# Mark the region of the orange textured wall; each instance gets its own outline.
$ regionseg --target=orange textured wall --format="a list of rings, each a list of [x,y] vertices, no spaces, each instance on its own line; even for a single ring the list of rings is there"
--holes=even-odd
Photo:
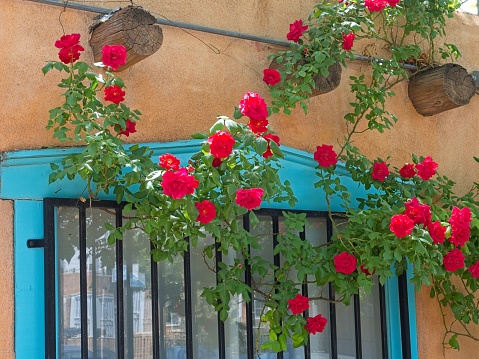
[[[262,70],[269,65],[268,55],[281,48],[273,45],[166,26],[162,26],[164,37],[163,46],[157,53],[120,74],[127,86],[125,103],[143,112],[142,120],[137,127],[138,132],[128,138],[128,142],[171,141],[189,138],[190,134],[208,129],[218,115],[231,115],[245,92],[253,90],[269,100],[267,87],[262,81]],[[50,108],[58,106],[60,90],[55,86],[60,78],[56,73],[42,74],[41,67],[50,59],[56,59],[57,51],[52,44],[64,33],[81,32],[85,50],[82,60],[92,61],[92,53],[88,45],[88,29],[97,14],[22,0],[1,0],[0,25],[0,95],[0,152],[21,149],[35,149],[58,145],[44,129]],[[391,162],[396,165],[409,161],[412,153],[419,155],[431,155],[440,166],[439,171],[460,183],[459,192],[469,187],[478,178],[478,167],[471,156],[479,156],[478,131],[479,97],[474,96],[469,105],[431,117],[422,117],[416,113],[407,96],[407,83],[402,83],[395,88],[396,96],[387,106],[399,119],[398,124],[386,134],[370,133],[356,137],[355,144],[371,157],[392,155]],[[315,2],[311,0],[294,1],[276,0],[232,1],[228,0],[168,1],[145,0],[134,2],[149,10],[157,17],[283,40],[292,20],[307,17]],[[311,152],[319,145],[325,143],[337,145],[345,129],[344,116],[351,98],[347,81],[349,75],[370,71],[367,62],[353,62],[345,69],[340,87],[331,93],[312,99],[308,115],[297,109],[292,116],[275,115],[270,118],[272,129],[280,136],[282,144]],[[418,328],[420,359],[434,359],[442,357],[442,323],[437,304],[428,298],[428,290],[421,290],[417,295]],[[447,41],[458,45],[464,55],[458,62],[470,71],[479,70],[479,40],[478,36],[479,17],[459,13],[449,24]],[[8,270],[7,285],[12,285],[12,233],[1,231],[0,241],[2,248],[1,262]],[[475,358],[479,343],[463,341],[461,352],[447,351],[446,358]],[[2,317],[2,331],[13,329],[13,305],[3,305],[12,309],[9,318]],[[0,210],[2,220],[11,221],[13,209],[3,203]],[[114,8],[118,2],[87,2],[91,6]],[[365,49],[365,44],[357,43],[355,49],[361,54]],[[10,299],[2,294],[0,303],[12,303]],[[6,343],[0,350],[9,350]]]

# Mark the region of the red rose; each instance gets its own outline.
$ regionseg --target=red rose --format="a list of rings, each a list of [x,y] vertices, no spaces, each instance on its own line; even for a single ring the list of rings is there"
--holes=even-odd
[[[445,233],[447,229],[447,227],[441,225],[441,222],[437,221],[436,222],[432,222],[428,224],[427,228],[430,235],[432,239],[434,244],[439,244],[444,242],[445,238]]]
[[[354,255],[346,252],[342,252],[342,253],[335,255],[333,259],[335,268],[338,273],[349,274],[353,273],[356,269],[357,260],[356,259]]]
[[[135,133],[136,131],[136,123],[131,121],[128,118],[126,122],[126,127],[119,132],[120,135],[124,135],[128,137],[131,133]]]
[[[375,11],[379,12],[383,10],[386,6],[387,5],[387,1],[385,0],[365,0],[364,4],[368,9],[371,12],[375,12]]]
[[[474,264],[470,266],[469,266],[468,270],[471,274],[472,277],[477,279],[478,277],[479,279],[479,261]]]
[[[267,149],[263,155],[264,158],[268,158],[272,156],[273,156],[273,152],[271,150],[270,145],[270,141],[274,141],[279,147],[280,145],[280,138],[276,135],[272,134],[268,134],[264,136],[263,137],[267,140],[268,144]]]
[[[269,123],[269,121],[265,118],[263,119],[255,119],[257,120],[250,119],[248,126],[254,134],[261,134],[267,131],[267,127]]]
[[[205,200],[201,202],[196,202],[195,205],[199,212],[199,214],[196,220],[203,224],[206,224],[212,221],[216,216],[216,210],[214,204],[207,200]]]
[[[355,35],[352,31],[351,33],[347,34],[342,33],[343,38],[343,42],[342,47],[343,49],[348,51],[352,49],[353,45],[354,37],[355,39]]]
[[[249,189],[237,189],[235,203],[242,207],[249,209],[247,210],[252,210],[256,208],[261,204],[262,198],[261,198],[264,194],[264,190],[261,188],[253,188]]]
[[[260,97],[257,93],[251,92],[247,92],[244,96],[239,105],[239,110],[243,115],[248,117],[253,120],[264,120],[268,116],[268,112],[266,103],[264,99]]]
[[[281,82],[281,76],[278,70],[274,69],[266,68],[268,69],[264,69],[263,74],[264,74],[263,79],[264,82],[268,85],[273,86]]]
[[[125,47],[121,45],[114,45],[110,46],[106,44],[101,51],[102,55],[102,63],[106,66],[110,66],[113,70],[117,70],[121,66],[126,64],[126,59],[127,55]]]
[[[401,1],[399,0],[386,0],[389,5],[389,6],[393,7],[397,7],[395,6]]]
[[[416,164],[416,168],[419,178],[420,176],[423,180],[427,180],[434,176],[438,165],[436,162],[434,162],[430,156],[427,156],[423,161],[423,162]]]
[[[77,44],[70,47],[66,47],[61,49],[58,54],[60,61],[66,64],[73,63],[79,59],[80,55],[80,51],[84,51],[84,48],[80,45]]]
[[[404,178],[411,178],[415,176],[416,172],[414,164],[412,164],[406,163],[399,171],[400,175]]]
[[[290,309],[293,315],[301,314],[303,312],[309,308],[309,300],[307,297],[300,295],[302,294],[297,294],[295,298],[287,300],[288,302],[288,309]]]
[[[456,246],[464,246],[466,242],[470,239],[470,224],[472,220],[472,214],[470,208],[466,207],[460,209],[454,206],[452,210],[451,216],[449,220],[451,227],[451,236],[449,239],[450,242]]]
[[[403,213],[413,220],[415,224],[422,224],[426,227],[431,220],[432,220],[430,207],[426,204],[421,204],[415,196],[413,199],[408,200],[405,204],[406,209]]]
[[[387,164],[384,162],[374,162],[373,167],[373,169],[371,175],[372,178],[379,181],[383,181],[387,178],[389,174],[389,170]]]
[[[116,104],[118,104],[123,101],[124,101],[125,92],[123,91],[122,90],[120,86],[115,85],[105,88],[104,90],[105,98],[104,96],[105,101],[110,101]]]
[[[221,164],[222,163],[222,159],[221,158],[217,158],[215,157],[212,162],[212,167],[219,167]]]
[[[164,194],[170,196],[174,199],[178,199],[183,197],[188,194],[193,194],[195,189],[199,186],[199,181],[194,178],[196,177],[189,175],[186,169],[183,168],[177,171],[168,171],[163,174],[163,179],[161,185],[162,185]]]
[[[74,47],[73,46],[78,44],[80,39],[80,34],[76,33],[73,34],[65,35],[55,42],[55,47],[60,48],[58,49]]]
[[[303,22],[301,18],[300,20],[296,20],[294,23],[290,24],[290,30],[288,34],[287,35],[287,39],[293,41],[297,43],[304,32],[308,27],[307,24],[303,26]]]
[[[180,167],[180,160],[175,156],[169,153],[164,153],[166,154],[162,154],[159,158],[159,166],[160,166],[166,170],[172,170],[177,171]]]
[[[309,333],[314,335],[315,334],[319,332],[323,332],[327,323],[327,319],[322,316],[323,315],[319,314],[314,317],[311,317],[307,318],[307,323],[305,326],[305,328],[308,332]]]
[[[214,157],[219,158],[224,158],[229,156],[232,152],[235,142],[234,137],[228,132],[222,131],[218,131],[213,135],[208,138],[208,142],[210,146],[210,152]]]
[[[391,219],[390,226],[390,231],[395,234],[398,238],[401,238],[411,234],[414,227],[414,221],[410,219],[407,215],[401,214],[396,214],[398,215],[394,215]]]
[[[377,269],[373,269],[373,270],[372,274],[365,266],[365,264],[362,264],[360,267],[361,272],[362,272],[368,276],[373,275],[375,274],[376,270]]]
[[[447,253],[443,258],[443,264],[446,270],[450,272],[453,272],[459,269],[464,267],[465,256],[464,255],[460,249],[456,248]]]
[[[332,149],[334,147],[333,146],[322,144],[324,145],[318,146],[317,145],[317,149],[314,155],[314,160],[316,160],[320,166],[324,167],[328,167],[333,166],[337,164],[337,156],[336,152]]]

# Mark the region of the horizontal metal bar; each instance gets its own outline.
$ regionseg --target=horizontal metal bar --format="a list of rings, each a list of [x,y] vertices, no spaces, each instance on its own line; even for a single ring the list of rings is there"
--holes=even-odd
[[[27,247],[30,248],[43,248],[45,243],[44,239],[30,239],[28,240],[27,241]]]

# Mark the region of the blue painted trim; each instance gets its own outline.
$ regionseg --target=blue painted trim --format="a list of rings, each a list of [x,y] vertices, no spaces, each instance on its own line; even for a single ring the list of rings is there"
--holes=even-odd
[[[11,199],[20,199],[24,198],[41,200],[46,197],[77,198],[81,196],[86,196],[86,183],[78,177],[71,181],[66,179],[49,184],[48,179],[51,172],[50,163],[60,164],[63,157],[69,154],[79,153],[82,148],[64,148],[56,149],[29,150],[5,153],[0,162],[0,198]],[[286,157],[280,161],[282,167],[279,173],[282,180],[289,180],[303,210],[320,210],[324,211],[328,209],[323,200],[324,192],[320,189],[313,186],[318,179],[314,170],[317,165],[312,154],[282,145],[282,150]],[[160,154],[168,152],[175,154],[181,161],[185,165],[192,155],[200,150],[200,141],[196,140],[162,143],[147,143],[142,145],[150,147],[153,151],[153,159],[157,158]],[[353,199],[366,192],[348,176],[343,164],[339,163],[336,170],[337,175],[342,176],[342,181],[345,186],[351,189]],[[331,205],[332,211],[341,211],[341,201],[332,199]],[[290,208],[285,204],[275,203],[267,204],[263,203],[262,207],[279,208]],[[101,195],[98,199],[107,199],[114,200],[114,196]]]
[[[407,288],[408,292],[408,307],[409,311],[410,333],[410,339],[411,351],[412,359],[418,359],[418,340],[417,325],[416,298],[415,294],[416,290],[414,284],[412,284],[410,280],[413,276],[413,265],[409,264],[407,272],[408,284]]]
[[[387,280],[385,293],[387,306],[386,310],[387,314],[387,329],[389,348],[388,359],[402,359],[402,353],[400,319],[400,314],[398,281],[397,277],[392,277]]]
[[[44,235],[43,230],[43,203],[39,201],[16,200],[14,204],[14,270],[15,292],[15,349],[16,359],[43,358],[45,353],[44,340],[45,336],[44,313],[44,275],[43,248],[28,249],[26,240],[33,239],[42,239]]]

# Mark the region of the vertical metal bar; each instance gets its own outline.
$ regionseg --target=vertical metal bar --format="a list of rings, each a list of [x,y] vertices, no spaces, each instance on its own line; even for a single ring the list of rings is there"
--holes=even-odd
[[[185,298],[185,309],[186,315],[185,314],[186,345],[186,359],[193,359],[193,317],[192,294],[191,269],[191,247],[190,242],[188,237],[187,240],[188,244],[187,249],[184,254],[184,276]]]
[[[253,312],[254,294],[253,290],[250,301],[246,303],[246,317],[247,349],[247,359],[254,359],[253,322]],[[251,268],[248,260],[245,260],[245,284],[251,287],[252,283],[252,279]],[[250,225],[248,213],[243,216],[243,227],[246,231],[250,232]],[[248,254],[252,253],[250,247],[248,247]]]
[[[87,260],[86,249],[87,245],[86,240],[86,218],[85,207],[81,206],[79,209],[79,241],[80,263],[80,294],[81,322],[81,359],[88,359],[88,308],[87,266]]]
[[[44,272],[45,318],[45,359],[56,359],[56,349],[57,345],[56,336],[56,309],[55,305],[56,301],[56,274],[55,267],[56,263],[55,248],[55,220],[54,216],[55,212],[54,206],[48,200],[44,200],[43,206],[44,214]]]
[[[158,276],[159,276],[158,281],[158,286],[159,292],[158,296],[159,304],[159,315],[160,333],[159,331],[160,339],[160,351],[162,359],[166,358],[165,334],[166,323],[165,322],[165,311],[164,313],[165,305],[165,285],[164,272],[165,264],[166,263],[162,262],[157,265],[159,269]]]
[[[337,337],[336,314],[336,307],[334,303],[330,301],[329,308],[330,316],[329,320],[331,335],[331,349],[332,359],[338,359]],[[327,228],[327,241],[330,242],[332,237],[332,232],[333,232],[331,219],[327,218],[326,220]],[[330,283],[328,283],[329,293],[329,299],[335,299],[335,291],[333,285]]]
[[[275,249],[278,244],[278,238],[277,238],[279,231],[279,219],[277,215],[273,215],[272,218],[273,241],[272,246],[273,253]],[[279,253],[275,254],[273,258],[273,262],[276,267],[280,268],[281,264],[281,258]],[[282,351],[277,353],[277,359],[283,359],[284,355]],[[275,276],[275,281],[277,280],[276,277],[276,273]],[[277,290],[274,291],[277,292]]]
[[[388,359],[388,352],[387,329],[386,310],[385,291],[384,286],[378,284],[379,288],[380,310],[381,332],[382,358],[387,359]]]
[[[360,299],[358,294],[353,295],[354,310],[355,332],[355,343],[356,355],[356,359],[362,359],[362,348],[361,327],[360,305]]]
[[[308,342],[304,347],[304,354],[307,359],[311,358],[311,340],[308,340]],[[302,294],[307,297],[309,296],[308,285],[307,283],[302,283]],[[304,228],[299,234],[300,237],[302,241],[306,241],[306,233]],[[304,317],[309,317],[309,309],[307,309],[304,313]]]
[[[223,321],[220,319],[219,311],[217,314],[218,331],[219,355],[219,359],[224,359],[226,358],[226,354],[225,331],[225,325]],[[215,242],[215,247],[216,267],[218,271],[219,265],[222,261],[222,252],[218,250],[220,246],[220,242]],[[216,282],[218,286],[218,280],[218,276],[216,276]]]
[[[152,343],[153,359],[160,359],[160,340],[159,309],[158,310],[159,301],[158,294],[159,290],[158,285],[158,266],[156,261],[154,261],[153,256],[150,256],[150,260],[151,266],[150,265],[151,279],[151,303],[152,309],[151,313],[152,317]],[[153,250],[154,248],[153,242],[150,241],[150,249]]]
[[[398,277],[399,302],[401,323],[401,339],[403,359],[411,359],[412,356],[411,351],[410,324],[409,321],[408,298],[407,277],[407,273],[405,272]]]
[[[116,240],[116,257],[117,279],[117,286],[116,291],[117,299],[116,322],[117,344],[117,355],[118,359],[125,359],[124,340],[125,329],[124,326],[124,302],[123,279],[123,245],[121,240]],[[116,209],[116,227],[122,227],[122,209]]]

